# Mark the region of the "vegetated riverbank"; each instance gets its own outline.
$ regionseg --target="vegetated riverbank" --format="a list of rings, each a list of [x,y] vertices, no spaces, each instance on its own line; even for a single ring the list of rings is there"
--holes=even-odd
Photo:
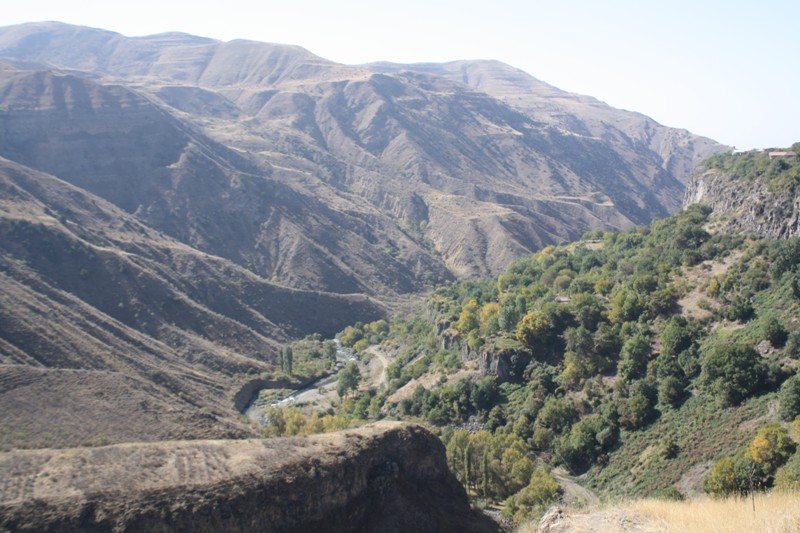
[[[351,361],[360,365],[363,375],[367,366],[352,353],[342,347],[338,340],[335,340],[336,346],[336,363],[331,371],[311,377],[299,382],[292,382],[288,380],[268,380],[256,381],[248,393],[250,399],[243,407],[237,404],[237,409],[250,420],[262,425],[266,423],[265,417],[267,408],[307,405],[312,405],[317,409],[323,410],[328,407],[336,394],[336,387],[338,380],[338,371]]]

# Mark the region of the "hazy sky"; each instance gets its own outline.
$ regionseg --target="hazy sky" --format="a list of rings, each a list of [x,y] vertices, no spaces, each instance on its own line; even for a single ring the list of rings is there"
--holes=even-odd
[[[239,38],[299,45],[327,59],[352,64],[381,60],[400,62],[445,61],[461,59],[497,59],[517,67],[546,82],[568,91],[591,95],[614,106],[645,113],[665,125],[684,128],[741,149],[786,146],[800,140],[800,70],[797,65],[800,48],[800,0],[725,1],[709,0],[527,0],[499,0],[479,2],[470,0],[403,0],[392,2],[357,0],[324,1],[320,0],[192,0],[140,0],[135,3],[110,0],[21,0],[6,3],[0,12],[0,26],[36,21],[54,20],[112,30],[132,37],[174,30],[224,40]]]

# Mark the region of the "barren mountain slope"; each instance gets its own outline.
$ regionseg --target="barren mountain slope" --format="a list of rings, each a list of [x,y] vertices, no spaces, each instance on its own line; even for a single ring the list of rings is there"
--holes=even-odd
[[[449,278],[446,268],[409,237],[389,218],[359,198],[320,183],[314,189],[294,178],[295,172],[288,173],[267,164],[260,165],[235,150],[220,145],[174,117],[135,91],[116,85],[101,85],[83,76],[56,72],[18,70],[10,67],[0,71],[0,109],[5,124],[0,140],[0,155],[57,176],[110,201],[150,226],[203,251],[229,259],[262,276],[276,278],[292,286],[343,293],[403,293],[418,290],[423,272],[433,281]]]
[[[152,230],[113,205],[57,179],[0,159],[0,372],[3,446],[88,443],[99,439],[118,440],[230,435],[233,429],[225,429],[238,415],[232,398],[244,383],[276,367],[277,342],[316,331],[330,336],[357,317],[368,321],[382,315],[381,307],[364,297],[346,297],[279,287],[226,260],[204,254]],[[122,423],[132,416],[139,421],[134,424]]]
[[[456,61],[440,64],[403,64],[381,63],[366,66],[371,69],[383,72],[412,71],[423,72],[461,82],[489,94],[539,120],[575,134],[602,139],[640,168],[643,173],[653,176],[654,165],[662,168],[685,184],[698,163],[725,148],[713,140],[692,134],[686,130],[666,127],[639,113],[615,109],[592,97],[563,91],[539,80],[521,70],[497,61]],[[676,198],[670,197],[663,200],[674,202]]]
[[[567,241],[590,229],[627,227],[676,210],[680,203],[687,162],[720,148],[716,143],[658,125],[645,117],[609,108],[586,97],[565,94],[501,64],[466,64],[457,76],[452,65],[426,67],[424,73],[400,72],[409,68],[383,66],[389,74],[331,63],[297,47],[243,41],[219,42],[176,33],[131,39],[112,33],[51,23],[0,28],[0,57],[82,71],[107,83],[122,84],[179,123],[191,140],[215,147],[213,162],[271,180],[307,200],[308,210],[291,220],[265,215],[265,205],[247,209],[223,196],[216,209],[242,212],[240,224],[252,226],[242,240],[219,236],[217,215],[212,222],[188,215],[182,190],[164,200],[170,213],[190,235],[169,234],[232,260],[262,275],[275,275],[293,285],[338,291],[403,292],[419,290],[421,282],[446,279],[451,275],[474,277],[498,273],[510,260],[549,243]],[[350,239],[346,246],[333,247],[324,232],[316,230],[311,213],[331,208],[355,215],[346,221],[324,216],[319,225],[338,228],[336,239]],[[7,97],[0,104],[14,118],[19,106]],[[164,222],[142,210],[136,215],[161,228]],[[204,167],[191,169],[200,191]],[[167,165],[185,163],[174,150]],[[377,271],[385,273],[380,280],[368,275]],[[42,145],[28,148],[40,153]]]

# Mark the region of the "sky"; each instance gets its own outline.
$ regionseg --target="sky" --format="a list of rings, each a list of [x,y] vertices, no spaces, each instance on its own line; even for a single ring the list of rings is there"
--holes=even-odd
[[[106,29],[131,37],[177,31],[228,41],[239,38],[301,46],[321,57],[350,65],[382,60],[404,63],[439,62],[463,59],[495,59],[515,66],[543,81],[567,91],[593,96],[615,107],[640,112],[667,126],[684,128],[740,149],[786,147],[800,140],[800,30],[800,0],[723,1],[713,0],[492,0],[407,0],[388,2],[377,0],[192,0],[139,0],[135,3],[112,0],[27,0],[7,3],[0,12],[0,26],[49,20]]]

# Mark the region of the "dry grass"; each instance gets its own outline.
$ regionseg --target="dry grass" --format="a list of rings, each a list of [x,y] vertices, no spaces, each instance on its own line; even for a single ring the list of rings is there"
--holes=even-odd
[[[686,501],[639,500],[623,504],[611,504],[601,507],[578,510],[565,509],[562,517],[551,522],[548,528],[540,530],[537,522],[526,523],[517,528],[517,533],[537,533],[542,530],[551,533],[576,533],[580,532],[613,533],[783,533],[800,532],[800,493],[774,493],[757,495],[754,500],[737,498],[721,500],[702,498]]]
[[[748,532],[781,533],[800,532],[800,493],[777,493],[756,495],[754,499],[731,498],[723,500],[707,499],[700,499],[683,502],[648,500],[637,501],[631,507],[637,513],[664,526],[663,531],[686,533],[716,532],[721,533]]]

